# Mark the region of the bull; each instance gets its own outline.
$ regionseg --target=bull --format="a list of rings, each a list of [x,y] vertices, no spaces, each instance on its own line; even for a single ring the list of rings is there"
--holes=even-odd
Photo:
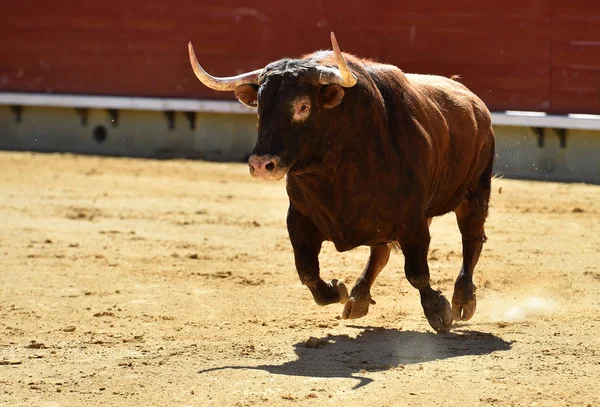
[[[258,111],[258,134],[256,144],[249,159],[249,171],[253,177],[264,180],[278,180],[285,177],[289,204],[287,226],[299,279],[310,291],[317,305],[343,303],[343,319],[364,317],[374,302],[370,292],[375,279],[386,265],[393,247],[400,247],[405,259],[405,275],[410,284],[419,291],[422,308],[431,327],[438,332],[448,331],[454,320],[469,320],[476,310],[476,287],[473,282],[473,273],[486,239],[484,224],[488,214],[495,143],[490,114],[483,101],[458,81],[440,76],[405,73],[396,66],[380,63],[341,52],[335,37],[331,32],[332,51],[318,51],[296,59],[280,59],[258,70],[231,77],[218,78],[208,74],[197,61],[191,41],[188,46],[190,61],[196,76],[205,85],[218,91],[234,91],[238,100]],[[462,266],[455,283],[451,305],[441,292],[431,287],[428,260],[431,218],[451,212],[455,213],[462,238]],[[349,294],[344,284],[337,280],[325,281],[320,277],[319,256],[323,241],[331,241],[340,253],[364,245],[371,247],[368,262]]]

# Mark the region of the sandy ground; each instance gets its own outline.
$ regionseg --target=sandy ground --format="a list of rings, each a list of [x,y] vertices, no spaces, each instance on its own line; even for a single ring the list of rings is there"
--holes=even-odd
[[[434,334],[422,315],[418,294],[403,277],[403,255],[395,253],[372,291],[376,303],[364,319],[340,321],[341,304],[319,308],[297,278],[285,227],[287,200],[283,183],[260,183],[250,178],[245,165],[181,161],[159,161],[0,152],[0,405],[17,406],[311,406],[315,405],[356,406],[600,406],[600,186],[495,180],[487,232],[489,239],[477,269],[478,310],[471,322],[455,326],[451,334]],[[449,296],[460,265],[460,237],[452,214],[433,220],[430,265],[434,284]],[[365,264],[368,250],[363,247],[340,255],[327,243],[321,256],[322,275],[352,284]]]

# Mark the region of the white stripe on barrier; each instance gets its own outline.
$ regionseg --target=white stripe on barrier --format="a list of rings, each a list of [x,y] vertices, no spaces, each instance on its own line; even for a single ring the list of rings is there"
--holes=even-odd
[[[76,108],[95,108],[163,111],[180,111],[241,114],[255,114],[253,110],[236,101],[228,101],[196,99],[156,98],[148,97],[104,96],[59,94],[20,93],[0,92],[0,105],[42,106]],[[579,114],[553,115],[542,112],[512,111],[492,112],[492,122],[496,125],[552,128],[573,129],[600,130],[600,115]]]
[[[242,114],[254,114],[253,110],[236,101],[226,101],[195,99],[158,98],[144,97],[76,95],[54,94],[17,93],[0,92],[0,105],[42,106],[55,107],[88,108],[120,109],[164,111],[183,111]]]

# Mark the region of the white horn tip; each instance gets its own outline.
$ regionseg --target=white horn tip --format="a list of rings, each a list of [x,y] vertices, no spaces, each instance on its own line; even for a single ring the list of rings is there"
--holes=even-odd
[[[331,40],[332,48],[336,54],[340,54],[341,56],[341,51],[339,47],[339,45],[336,39],[334,32],[331,32],[331,36],[330,34]]]

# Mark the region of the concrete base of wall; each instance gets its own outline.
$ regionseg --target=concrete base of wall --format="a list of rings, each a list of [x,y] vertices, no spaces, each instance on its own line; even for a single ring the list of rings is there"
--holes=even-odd
[[[198,158],[219,161],[241,161],[245,159],[254,146],[256,138],[256,116],[245,114],[170,112],[134,110],[85,109],[27,106],[19,107],[0,105],[0,149],[15,150],[27,150],[45,152],[69,152],[83,154],[164,158],[175,157]]]
[[[497,151],[494,173],[511,178],[519,178],[550,181],[581,182],[600,184],[600,131],[594,130],[537,128],[506,126],[495,126]]]
[[[244,161],[253,149],[256,138],[256,115],[245,112],[226,113],[121,109],[0,105],[0,149],[48,152],[69,152],[83,154],[163,158],[185,157],[219,161]],[[495,129],[497,141],[495,173],[507,177],[558,181],[600,183],[600,130],[562,129],[508,125],[496,125]]]

